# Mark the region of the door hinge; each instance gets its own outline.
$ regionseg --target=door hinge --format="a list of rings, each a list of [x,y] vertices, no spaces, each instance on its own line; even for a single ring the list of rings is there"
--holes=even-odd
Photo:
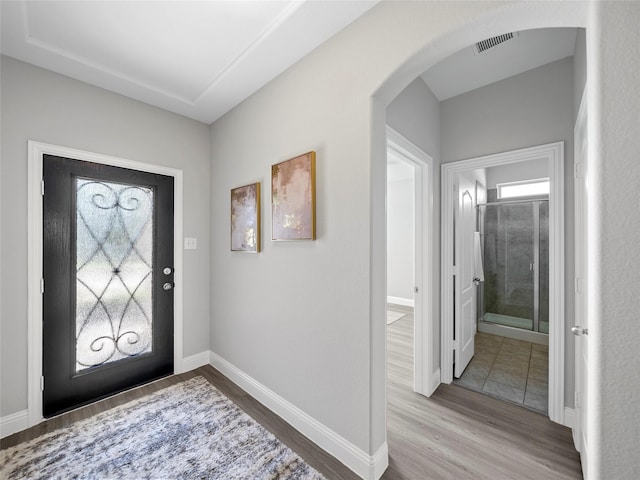
[[[580,294],[581,292],[581,288],[580,277],[575,277],[575,292],[576,294]]]
[[[41,376],[40,381],[40,388],[43,393],[44,391],[45,381],[45,377],[43,376]]]
[[[459,341],[455,340],[453,342],[453,350],[454,352],[458,350],[458,342]]]
[[[44,278],[41,278],[40,281],[40,286],[41,294],[44,294],[45,292],[45,283]]]
[[[44,196],[45,194],[45,181],[43,180],[41,180],[41,195]]]
[[[574,164],[574,178],[576,179],[580,179],[581,177],[581,163],[579,162]]]
[[[580,392],[576,391],[574,394],[574,401],[576,409],[581,407],[581,403]]]

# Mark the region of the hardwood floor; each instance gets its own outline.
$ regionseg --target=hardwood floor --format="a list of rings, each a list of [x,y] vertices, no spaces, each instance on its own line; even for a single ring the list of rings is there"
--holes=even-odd
[[[542,414],[453,385],[441,385],[430,399],[412,392],[412,355],[413,317],[409,315],[387,326],[388,402],[387,424],[390,465],[382,478],[386,480],[407,479],[506,479],[582,479],[579,457],[573,446],[570,429],[554,423]]]
[[[460,387],[443,385],[428,399],[412,392],[412,316],[408,315],[388,326],[388,409],[387,418],[390,465],[382,478],[386,480],[481,479],[499,480],[504,479],[580,479],[581,473],[578,454],[574,450],[569,429],[550,422],[546,417],[518,406],[506,403]],[[359,477],[263,406],[212,367],[206,366],[187,373],[166,378],[46,421],[37,426],[2,439],[0,446],[5,448],[30,439],[197,375],[201,375],[330,480],[355,480]]]
[[[205,378],[243,410],[330,480],[334,479],[357,480],[359,477],[332,456],[328,454],[237,386],[211,366],[205,366],[186,373],[165,378],[117,395],[48,420],[34,427],[7,437],[0,441],[0,447],[4,449],[24,441],[30,440],[39,436],[114,407],[139,398],[169,386],[199,375]]]

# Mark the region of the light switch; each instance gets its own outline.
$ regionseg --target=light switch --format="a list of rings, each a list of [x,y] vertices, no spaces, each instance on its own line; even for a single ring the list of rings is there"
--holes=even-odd
[[[197,249],[197,238],[185,237],[184,242],[184,249],[187,250],[193,250]]]

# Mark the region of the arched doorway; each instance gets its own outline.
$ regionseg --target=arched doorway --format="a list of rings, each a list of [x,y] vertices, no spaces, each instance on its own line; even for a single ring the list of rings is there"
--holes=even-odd
[[[457,51],[478,41],[510,31],[555,27],[586,27],[589,7],[587,3],[571,4],[564,2],[560,4],[515,4],[474,17],[467,23],[433,35],[433,40],[423,47],[416,53],[399,60],[395,70],[373,95],[371,113],[371,164],[372,212],[371,253],[372,309],[371,319],[372,379],[372,432],[371,436],[373,451],[377,451],[376,445],[385,444],[385,427],[384,423],[386,403],[385,388],[385,335],[384,328],[385,300],[384,296],[386,279],[384,266],[386,246],[384,233],[385,151],[385,109],[395,96],[419,75],[438,62]],[[431,325],[424,325],[423,328],[430,330],[432,338],[440,339],[440,323],[435,315]],[[440,181],[439,169],[435,166],[434,187],[439,187]],[[439,299],[441,285],[436,280],[433,294]],[[438,345],[425,345],[423,350],[432,352]],[[434,234],[434,240],[439,239],[440,232]],[[439,217],[434,222],[439,224]]]

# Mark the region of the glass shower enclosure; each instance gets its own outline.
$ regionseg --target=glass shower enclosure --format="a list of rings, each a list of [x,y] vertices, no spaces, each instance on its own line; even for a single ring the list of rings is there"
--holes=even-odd
[[[478,330],[528,341],[548,344],[549,320],[549,208],[548,199],[535,199],[487,203],[478,206],[478,227],[481,235],[484,273],[484,280],[478,293],[478,307],[479,317]]]

